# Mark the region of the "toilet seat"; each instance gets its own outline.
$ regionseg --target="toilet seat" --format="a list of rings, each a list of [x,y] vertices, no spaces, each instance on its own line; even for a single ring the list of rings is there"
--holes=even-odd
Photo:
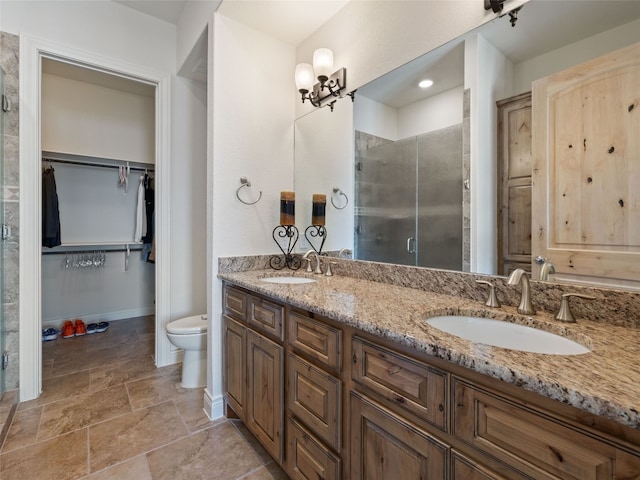
[[[207,316],[203,314],[204,315],[196,315],[175,320],[166,325],[166,331],[171,334],[180,335],[189,335],[205,333],[207,332]]]

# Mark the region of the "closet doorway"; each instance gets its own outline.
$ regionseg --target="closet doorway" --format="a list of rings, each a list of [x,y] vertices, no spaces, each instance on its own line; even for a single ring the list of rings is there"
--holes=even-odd
[[[152,124],[151,154],[146,159],[155,178],[155,264],[146,265],[146,276],[152,279],[153,285],[146,285],[146,301],[127,307],[117,306],[107,312],[103,302],[98,311],[90,311],[85,304],[72,316],[69,311],[51,310],[42,303],[47,297],[48,268],[43,260],[53,256],[52,263],[59,269],[85,268],[81,274],[92,281],[91,290],[106,291],[99,284],[107,279],[87,275],[100,275],[102,252],[109,250],[123,250],[105,253],[105,266],[109,264],[121,273],[133,268],[134,256],[142,254],[133,250],[141,247],[132,235],[129,243],[121,243],[124,230],[111,230],[115,236],[107,240],[98,239],[101,235],[71,238],[58,248],[66,250],[64,254],[43,256],[40,232],[42,225],[42,206],[40,201],[25,202],[21,215],[24,227],[21,238],[20,334],[20,401],[29,400],[40,396],[43,376],[42,353],[42,328],[46,328],[49,321],[59,327],[60,321],[81,319],[85,325],[101,320],[113,322],[150,312],[155,318],[155,348],[152,353],[158,366],[175,362],[170,345],[159,327],[169,320],[168,263],[165,259],[169,250],[169,180],[168,176],[169,154],[169,76],[56,45],[43,40],[24,37],[22,52],[21,88],[25,110],[31,112],[21,126],[21,190],[27,198],[40,199],[42,194],[42,168],[49,165],[41,159],[53,151],[58,155],[51,159],[78,162],[58,165],[59,169],[76,168],[75,175],[86,178],[99,172],[106,173],[109,167],[81,165],[87,163],[116,165],[113,188],[118,189],[119,166],[129,161],[129,182],[137,180],[143,170],[145,163],[114,154],[102,154],[87,150],[86,142],[90,136],[78,130],[82,125],[76,125],[75,133],[80,145],[76,151],[65,151],[59,146],[46,146],[46,97],[44,76],[51,74],[46,64],[75,68],[90,76],[101,75],[109,81],[124,81],[151,89]],[[113,220],[107,220],[114,205],[108,204],[103,212],[95,212],[100,224],[108,225]],[[68,293],[77,294],[79,289],[88,287],[77,278],[65,287]],[[67,220],[68,232],[82,232],[83,219]],[[139,185],[128,184],[127,196],[133,195]],[[88,250],[89,254],[79,253],[74,258],[71,250]],[[90,261],[99,263],[96,267],[82,266]],[[102,242],[119,242],[111,245],[97,245]],[[85,114],[85,122],[95,121]],[[55,311],[49,317],[45,317],[49,311]],[[65,226],[61,225],[63,239]],[[127,123],[126,117],[119,124]],[[56,132],[57,141],[62,137]]]
[[[113,322],[155,315],[155,246],[154,242],[155,168],[155,86],[47,58],[42,60],[41,103],[41,127],[43,186],[43,242],[41,268],[42,329],[46,332],[56,331],[67,340],[74,335],[101,333]]]

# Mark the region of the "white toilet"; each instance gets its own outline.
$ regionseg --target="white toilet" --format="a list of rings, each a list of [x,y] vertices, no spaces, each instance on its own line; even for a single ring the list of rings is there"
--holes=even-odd
[[[184,350],[181,385],[185,388],[196,388],[206,386],[207,329],[207,315],[196,315],[183,318],[173,321],[166,325],[167,336],[173,345]]]

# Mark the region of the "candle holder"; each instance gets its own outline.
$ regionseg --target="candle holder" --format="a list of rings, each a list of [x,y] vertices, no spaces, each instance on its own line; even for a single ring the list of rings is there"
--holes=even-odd
[[[273,229],[272,236],[278,247],[284,256],[276,255],[271,257],[269,263],[271,267],[276,270],[282,270],[285,266],[292,270],[298,270],[301,265],[301,261],[299,257],[292,254],[299,237],[298,229],[293,225],[279,225]],[[286,250],[278,239],[286,239]]]
[[[304,236],[309,244],[315,252],[319,255],[321,254],[327,235],[326,229],[324,225],[309,225],[305,230]],[[317,239],[321,239],[319,248],[316,248],[312,239]]]

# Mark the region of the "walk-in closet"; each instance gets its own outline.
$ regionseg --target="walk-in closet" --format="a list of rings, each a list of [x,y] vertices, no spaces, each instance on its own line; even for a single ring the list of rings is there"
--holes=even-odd
[[[51,59],[44,59],[42,65],[41,99],[42,183],[42,216],[41,291],[43,342],[47,329],[55,329],[57,348],[64,348],[65,341],[72,349],[81,336],[103,335],[113,323],[155,316],[155,213],[155,86]],[[74,332],[63,327],[70,321]],[[52,372],[54,377],[68,372]],[[42,375],[47,376],[46,365]]]

